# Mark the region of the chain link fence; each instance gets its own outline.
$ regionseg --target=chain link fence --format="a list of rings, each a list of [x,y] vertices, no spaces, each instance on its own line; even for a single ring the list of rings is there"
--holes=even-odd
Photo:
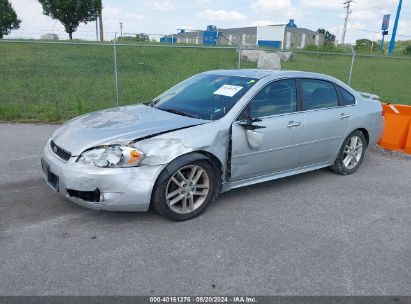
[[[241,58],[238,47],[210,47],[194,45],[170,45],[153,43],[145,44],[83,43],[24,41],[0,40],[0,121],[63,121],[81,114],[100,109],[122,105],[133,104],[151,100],[162,92],[186,78],[206,70],[221,69],[256,68],[257,64]],[[357,90],[371,92],[382,96],[384,100],[400,103],[411,103],[411,58],[388,58],[336,53],[328,53],[293,51],[293,59],[287,62],[282,62],[282,69],[310,71],[328,74],[352,85]]]

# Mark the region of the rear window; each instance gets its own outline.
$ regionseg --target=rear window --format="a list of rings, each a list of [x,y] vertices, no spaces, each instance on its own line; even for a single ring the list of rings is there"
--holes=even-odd
[[[341,87],[338,86],[338,88],[340,95],[342,103],[345,106],[350,105],[354,105],[355,103],[355,97],[350,93],[346,90]]]

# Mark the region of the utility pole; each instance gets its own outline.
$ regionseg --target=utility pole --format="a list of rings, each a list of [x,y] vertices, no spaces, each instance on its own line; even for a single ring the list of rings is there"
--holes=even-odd
[[[122,43],[123,33],[123,22],[121,22],[119,23],[120,27],[120,40]]]
[[[392,35],[389,48],[389,54],[391,55],[393,52],[395,48],[395,42],[398,25],[401,11],[402,4],[402,0],[400,0],[399,3],[397,10],[396,17],[395,21]]]
[[[345,42],[346,33],[348,22],[349,15],[350,15],[352,11],[350,10],[351,4],[353,0],[348,0],[344,2],[344,7],[346,10],[346,15],[345,19],[343,32],[342,39],[342,44],[346,43]]]
[[[100,42],[104,42],[104,36],[103,27],[102,12],[102,8],[99,13],[99,24],[100,38]]]

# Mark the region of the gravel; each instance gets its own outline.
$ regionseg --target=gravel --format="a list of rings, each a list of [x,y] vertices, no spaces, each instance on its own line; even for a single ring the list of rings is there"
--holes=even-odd
[[[376,148],[370,149],[359,172],[350,176],[339,176],[326,169],[235,190],[222,194],[201,217],[177,224],[152,213],[115,213],[91,211],[73,204],[52,191],[43,180],[40,168],[41,149],[57,125],[0,124],[0,256],[0,295],[271,295],[411,295],[411,193],[410,189],[411,171],[410,158]]]

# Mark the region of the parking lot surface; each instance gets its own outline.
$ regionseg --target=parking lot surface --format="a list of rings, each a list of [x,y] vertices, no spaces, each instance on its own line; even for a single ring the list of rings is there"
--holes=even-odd
[[[372,150],[368,152],[360,171],[350,176],[339,176],[326,169],[231,191],[220,196],[203,215],[190,221],[177,223],[166,220],[154,213],[115,213],[91,211],[73,204],[52,191],[44,182],[40,167],[40,157],[43,146],[57,126],[48,125],[0,124],[0,288],[0,295],[257,295],[411,295],[411,160]]]

